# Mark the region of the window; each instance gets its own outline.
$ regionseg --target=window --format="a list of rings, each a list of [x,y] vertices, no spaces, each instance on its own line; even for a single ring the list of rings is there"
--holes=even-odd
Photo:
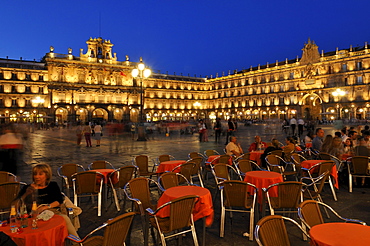
[[[357,76],[356,79],[356,83],[359,84],[363,84],[363,77],[361,76]]]
[[[12,99],[12,106],[17,106],[17,100],[16,99]]]
[[[342,72],[346,72],[347,70],[347,64],[342,64]]]
[[[362,62],[357,62],[356,65],[357,70],[361,70],[362,68]]]
[[[44,89],[43,87],[39,87],[39,93],[43,93]]]

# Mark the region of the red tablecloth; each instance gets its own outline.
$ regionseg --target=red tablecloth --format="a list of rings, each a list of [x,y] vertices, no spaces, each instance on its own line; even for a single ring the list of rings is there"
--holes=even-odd
[[[174,199],[184,196],[191,195],[195,195],[199,196],[199,201],[195,205],[193,212],[193,217],[195,221],[201,218],[206,217],[206,225],[211,226],[213,222],[214,213],[211,192],[207,189],[202,187],[196,186],[175,186],[177,187],[172,187],[164,191],[164,192],[158,201],[157,208],[164,204]],[[167,217],[170,215],[170,211],[169,207],[160,210],[157,216],[163,217]]]
[[[311,239],[310,245],[315,246],[347,246],[351,245],[356,246],[370,246],[370,227],[352,223],[325,223],[313,226],[309,232]]]
[[[39,246],[43,245],[52,246],[64,246],[64,242],[68,234],[66,223],[62,216],[54,215],[50,220],[46,221],[38,221],[38,229],[33,229],[29,226],[21,229],[24,231],[18,234],[16,233],[11,233],[9,225],[5,227],[0,227],[0,230],[10,236],[13,241],[19,246]],[[31,220],[28,224],[30,225]]]
[[[301,161],[301,166],[308,169],[317,164],[321,162],[327,161],[325,160],[307,160],[302,162]],[[338,189],[339,189],[338,176],[336,165],[335,164],[331,170],[330,175],[333,177],[334,181],[334,186]],[[311,170],[311,174],[313,171],[315,170]]]
[[[170,160],[172,161],[167,161],[161,162],[157,168],[156,174],[157,173],[163,173],[167,171],[171,171],[176,167],[186,162],[186,160]],[[176,172],[179,172],[180,170],[181,169],[177,169]]]
[[[109,182],[109,175],[116,170],[112,169],[93,169],[95,170],[90,170],[88,171],[94,172],[98,172],[104,175],[104,184],[108,184]],[[113,183],[115,183],[119,180],[115,179],[117,180],[112,179]]]
[[[342,160],[346,160],[348,158],[352,156],[351,154],[343,154],[342,156]]]
[[[262,150],[260,151],[254,151],[250,152],[250,160],[255,161],[260,167],[261,165],[261,155],[265,152]]]
[[[277,183],[283,182],[283,176],[279,173],[275,172],[263,171],[250,171],[245,174],[244,182],[245,181],[255,185],[258,189],[258,201],[261,205],[262,202],[263,196],[262,188],[266,188],[271,185]],[[278,195],[278,191],[277,187],[273,187],[269,192],[270,197],[277,197]],[[252,189],[247,192],[252,192],[253,190]]]
[[[307,148],[311,148],[312,146],[312,142],[308,142],[310,143],[306,143],[305,146]]]

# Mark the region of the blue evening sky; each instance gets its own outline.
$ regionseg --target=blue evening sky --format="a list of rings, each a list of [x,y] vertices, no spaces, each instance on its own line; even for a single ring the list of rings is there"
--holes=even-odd
[[[141,55],[146,64],[156,71],[173,74],[212,76],[237,69],[239,70],[260,64],[273,63],[277,60],[293,59],[301,54],[303,46],[309,37],[316,42],[320,51],[333,51],[338,47],[342,49],[363,44],[370,39],[369,17],[370,1],[366,0],[345,1],[341,0],[267,0],[263,1],[249,0],[149,0],[134,1],[116,0],[105,1],[89,0],[65,0],[61,1],[51,0],[2,0],[0,20],[1,24],[0,58],[8,57],[14,59],[39,60],[53,45],[56,53],[66,54],[69,46],[73,49],[73,54],[79,56],[80,47],[86,52],[86,41],[91,37],[100,37],[111,40],[114,45],[112,51],[117,53],[118,60],[123,61],[128,54],[131,61],[138,61]]]

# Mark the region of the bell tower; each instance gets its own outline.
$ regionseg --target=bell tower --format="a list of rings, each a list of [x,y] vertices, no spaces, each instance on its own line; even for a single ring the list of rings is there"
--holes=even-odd
[[[80,50],[80,56],[81,60],[86,61],[112,63],[112,61],[117,61],[117,58],[115,52],[112,56],[112,48],[113,44],[108,40],[104,40],[100,37],[98,38],[94,38],[94,39],[90,37],[90,39],[86,41],[88,48],[87,46],[87,51],[84,55],[83,53],[83,49]]]

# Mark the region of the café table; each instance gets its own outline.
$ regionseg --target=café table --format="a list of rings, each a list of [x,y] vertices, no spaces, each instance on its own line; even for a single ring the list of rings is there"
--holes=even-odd
[[[185,160],[169,160],[171,161],[167,161],[161,162],[157,168],[156,173],[159,174],[163,173],[167,171],[171,171],[176,167],[179,165],[183,164],[187,161]],[[181,170],[179,169],[175,171],[178,172]]]
[[[261,166],[261,155],[265,152],[262,150],[258,150],[256,151],[251,151],[250,154],[250,160],[254,161],[255,162],[260,166]]]
[[[1,231],[10,236],[13,241],[19,246],[38,246],[42,245],[53,246],[65,246],[65,239],[68,235],[67,227],[65,221],[62,217],[58,215],[54,215],[49,221],[38,220],[38,229],[32,229],[31,224],[31,219],[29,219],[29,226],[25,228],[20,228],[21,232],[15,233],[11,233],[9,225],[0,228],[0,232]]]
[[[250,171],[245,174],[244,182],[245,181],[252,184],[253,184],[257,187],[258,191],[258,196],[257,200],[260,205],[260,210],[262,213],[262,218],[264,215],[265,209],[265,205],[264,196],[262,188],[266,188],[273,184],[283,182],[283,177],[280,173],[268,171]],[[277,197],[278,195],[278,187],[274,187],[270,189],[269,193],[270,197]],[[253,191],[251,187],[248,191],[248,192],[252,193]]]
[[[328,160],[306,160],[302,162],[301,163],[301,167],[308,169],[317,164]],[[330,172],[330,175],[333,177],[334,181],[334,186],[338,189],[339,189],[338,176],[336,165],[334,165]],[[313,171],[315,170],[310,170]]]
[[[110,174],[114,172],[116,170],[114,169],[96,169],[92,170],[88,170],[92,172],[97,172],[101,173],[104,177],[103,183],[104,185],[104,192],[103,190],[104,198],[104,203],[106,211],[107,211],[107,202],[108,198],[107,197],[107,193],[109,182],[109,178]],[[113,184],[114,183],[118,182],[117,177],[118,176],[114,176],[112,180]],[[100,182],[100,180],[97,181]]]
[[[214,212],[211,193],[208,189],[202,187],[196,186],[175,186],[177,187],[172,187],[164,191],[164,192],[158,201],[157,208],[164,204],[174,199],[184,196],[191,195],[195,195],[199,196],[199,201],[195,205],[193,211],[193,215],[194,221],[203,218],[203,236],[202,245],[205,245],[205,226],[209,227],[213,224]],[[170,214],[170,208],[168,207],[158,212],[158,217],[168,217]]]
[[[311,238],[310,245],[313,246],[346,246],[350,245],[363,246],[370,246],[370,227],[358,224],[350,223],[323,223],[312,227],[309,232]]]

